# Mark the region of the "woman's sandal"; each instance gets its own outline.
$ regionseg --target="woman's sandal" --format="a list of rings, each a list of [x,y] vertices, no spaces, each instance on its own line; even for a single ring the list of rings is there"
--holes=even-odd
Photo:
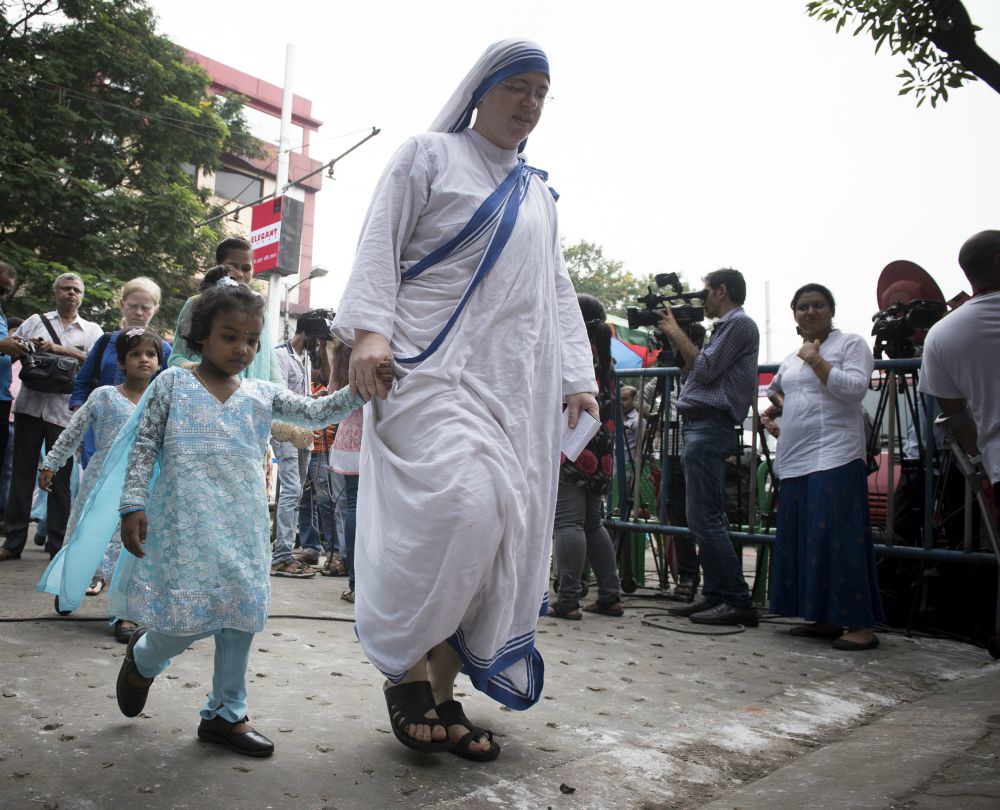
[[[86,590],[84,595],[91,596],[100,594],[104,588],[105,584],[103,579],[95,576]]]
[[[327,559],[326,564],[320,572],[322,576],[339,577],[348,575],[348,571],[345,563],[341,557],[337,556],[332,556]]]
[[[414,750],[434,753],[448,751],[450,744],[447,738],[439,741],[422,741],[408,735],[405,728],[409,725],[430,725],[432,735],[434,726],[446,728],[439,718],[426,718],[425,713],[435,708],[434,699],[429,681],[415,681],[385,687],[384,692],[394,736],[404,745]]]
[[[495,760],[499,756],[501,749],[500,745],[494,741],[494,736],[492,731],[480,728],[471,723],[465,715],[461,703],[455,700],[449,700],[437,705],[436,712],[446,726],[462,725],[470,730],[456,743],[451,743],[449,737],[448,752],[472,761],[482,762]],[[472,750],[470,745],[485,737],[489,744],[489,749],[481,751]]]
[[[547,612],[548,617],[569,620],[578,621],[583,617],[579,609],[572,609],[567,611],[559,610],[554,606],[550,605]]]

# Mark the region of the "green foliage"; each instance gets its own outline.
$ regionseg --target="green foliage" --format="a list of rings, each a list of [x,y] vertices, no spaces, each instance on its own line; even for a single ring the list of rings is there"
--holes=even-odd
[[[578,294],[588,294],[600,299],[608,313],[624,317],[626,306],[634,305],[636,296],[643,293],[647,283],[651,283],[649,279],[639,280],[629,272],[624,270],[622,262],[605,258],[601,246],[585,241],[567,247],[563,244],[563,252],[569,274]]]
[[[911,67],[896,75],[903,80],[899,95],[913,94],[919,108],[928,98],[933,108],[939,100],[948,101],[948,91],[980,77],[1000,92],[996,84],[997,64],[975,44],[975,33],[981,29],[972,24],[967,11],[959,0],[812,0],[806,3],[807,15],[828,22],[835,22],[838,33],[850,23],[855,36],[868,32],[876,44],[876,53],[886,43],[893,54],[903,54]]]
[[[80,313],[111,328],[121,315],[114,297],[122,282],[139,275],[149,275],[164,288],[159,328],[171,328],[180,305],[191,290],[191,276],[211,262],[213,247],[225,234],[218,228],[195,229],[194,224],[215,213],[205,190],[196,189],[184,166],[215,169],[221,152],[261,155],[242,117],[240,99],[209,96],[209,76],[177,46],[155,32],[155,17],[143,0],[49,0],[0,2],[0,183],[0,255],[18,268],[21,286],[6,310],[21,316],[51,308],[51,281],[68,269],[81,275],[88,289]]]

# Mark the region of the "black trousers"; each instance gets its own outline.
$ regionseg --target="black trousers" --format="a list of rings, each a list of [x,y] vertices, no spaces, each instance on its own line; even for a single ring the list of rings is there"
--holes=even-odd
[[[0,400],[0,470],[6,457],[6,453],[9,437],[9,421],[12,404],[12,400]]]
[[[14,554],[20,555],[26,544],[30,520],[31,502],[37,478],[42,444],[50,450],[64,428],[34,416],[15,413],[15,431],[11,482],[5,517],[6,540],[3,547]],[[47,504],[47,529],[45,549],[53,556],[62,546],[71,505],[70,482],[73,462],[70,458],[54,477]]]

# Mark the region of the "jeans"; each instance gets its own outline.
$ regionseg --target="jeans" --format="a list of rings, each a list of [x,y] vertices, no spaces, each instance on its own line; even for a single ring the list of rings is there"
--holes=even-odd
[[[741,562],[728,535],[728,522],[725,512],[725,460],[737,451],[734,422],[725,415],[694,420],[683,420],[681,429],[683,438],[682,461],[685,476],[687,524],[698,546],[700,563],[704,574],[703,594],[706,598],[724,602],[735,607],[753,607],[748,586],[743,576]]]
[[[358,475],[344,475],[343,479],[345,484],[343,494],[339,502],[344,527],[342,557],[347,567],[349,578],[348,582],[349,588],[352,592],[355,588],[355,571],[353,562],[356,527],[356,517],[358,482]]]
[[[559,481],[554,527],[554,551],[557,565],[558,597],[554,606],[557,611],[564,612],[575,610],[579,605],[582,578],[585,562],[589,560],[598,586],[597,602],[604,608],[620,602],[620,588],[615,549],[609,534],[603,524],[603,496],[591,494],[573,484]]]
[[[293,552],[298,521],[298,513],[302,490],[302,485],[308,473],[310,450],[299,450],[289,442],[278,442],[272,440],[271,444],[278,464],[278,475],[279,491],[276,512],[276,537],[272,555],[272,565],[286,563],[293,559]]]
[[[215,640],[215,653],[212,689],[200,714],[203,719],[209,720],[217,716],[229,722],[240,722],[247,716],[246,674],[251,646],[254,637],[253,633],[226,628],[192,635],[169,635],[153,630],[148,630],[133,647],[133,658],[140,674],[145,677],[156,677],[168,667],[172,659],[181,653],[195,641],[212,636]]]
[[[309,461],[307,483],[303,488],[299,511],[299,542],[302,549],[320,552],[324,550],[337,551],[340,545],[337,533],[337,523],[334,512],[334,504],[331,492],[331,475],[328,468],[328,452],[313,452]]]

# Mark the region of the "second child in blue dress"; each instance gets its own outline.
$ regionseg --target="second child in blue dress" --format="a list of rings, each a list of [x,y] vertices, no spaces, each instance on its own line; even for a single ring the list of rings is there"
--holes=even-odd
[[[194,368],[170,368],[155,380],[136,426],[134,444],[128,459],[120,505],[123,544],[130,554],[123,555],[110,590],[112,611],[135,618],[140,625],[129,644],[117,683],[118,706],[126,717],[139,715],[155,677],[196,640],[213,636],[216,650],[212,688],[201,714],[198,737],[249,756],[270,756],[274,743],[248,725],[246,673],[253,636],[265,627],[269,595],[269,521],[262,460],[273,419],[317,429],[339,421],[362,403],[346,388],[319,400],[300,396],[270,382],[240,376],[257,353],[263,328],[264,300],[245,285],[225,279],[197,299],[186,342],[202,359]],[[392,379],[391,360],[379,367],[380,379]]]
[[[38,482],[40,489],[49,492],[55,474],[80,445],[89,428],[93,428],[96,451],[86,468],[67,523],[66,538],[72,538],[89,494],[99,477],[103,462],[115,438],[131,414],[163,362],[163,342],[159,335],[142,327],[132,327],[118,333],[113,346],[125,379],[121,384],[101,386],[91,392],[83,405],[75,411],[72,418],[42,462]],[[85,594],[92,595],[99,593],[109,581],[117,563],[121,548],[120,534],[116,530]],[[137,625],[120,617],[113,624],[114,636],[123,643],[128,642]]]

